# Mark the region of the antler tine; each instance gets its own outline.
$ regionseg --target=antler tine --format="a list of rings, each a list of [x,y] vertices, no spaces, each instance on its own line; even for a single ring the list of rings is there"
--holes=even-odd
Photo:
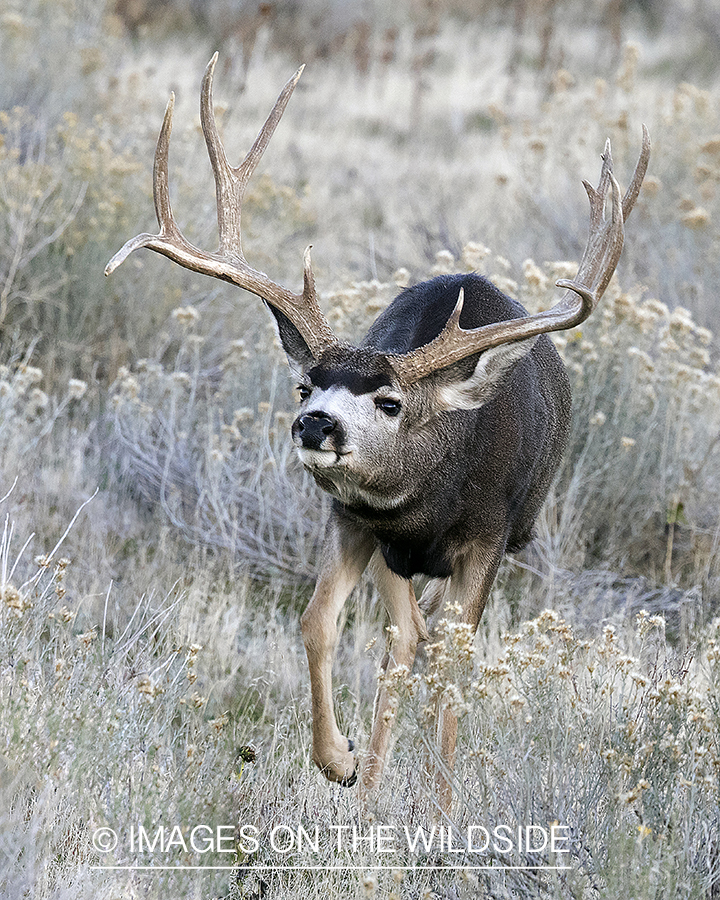
[[[142,233],[131,239],[114,255],[105,268],[105,276],[109,275],[135,250],[143,247],[155,250],[173,258],[172,253],[175,248],[173,241],[182,246],[186,252],[192,252],[195,248],[185,240],[175,222],[170,203],[169,190],[168,157],[175,98],[171,92],[166,108],[154,155],[153,178],[153,196],[156,215],[159,227],[159,234]]]
[[[587,244],[575,279],[570,280],[562,279],[557,282],[558,286],[567,288],[575,293],[580,295],[583,301],[583,315],[580,322],[591,313],[609,283],[621,255],[624,239],[623,219],[619,185],[610,170],[609,177],[611,196],[611,219],[604,221],[604,214],[590,231]],[[598,195],[604,207],[604,196]],[[556,304],[555,310],[561,304]],[[590,305],[586,311],[585,305]]]
[[[643,126],[642,150],[630,185],[622,201],[619,187],[613,175],[610,142],[606,143],[601,173],[597,189],[584,182],[590,202],[590,226],[587,244],[575,280],[559,280],[556,285],[567,289],[561,299],[549,311],[466,330],[458,326],[464,296],[462,290],[454,310],[442,332],[432,342],[416,350],[389,358],[402,384],[409,384],[478,352],[507,343],[536,336],[543,333],[571,328],[581,323],[592,313],[613,275],[622,251],[624,236],[624,219],[631,211],[639,192],[649,162],[650,144],[647,129]],[[611,213],[609,219],[605,219],[605,199],[609,186],[611,197]]]
[[[169,196],[169,150],[174,97],[168,102],[155,153],[153,184],[154,203],[160,229],[157,235],[143,233],[128,241],[106,266],[105,274],[110,275],[134,250],[144,247],[160,253],[188,269],[232,283],[257,295],[286,316],[297,329],[315,358],[337,341],[318,304],[308,247],[304,255],[304,289],[299,295],[270,280],[267,275],[250,267],[244,257],[241,244],[241,205],[247,181],[256,167],[281,117],[304,67],[300,68],[286,84],[251,149],[239,167],[230,166],[217,129],[212,102],[212,80],[217,57],[216,53],[206,68],[201,90],[201,120],[215,181],[220,245],[218,253],[207,253],[194,246],[181,233],[173,217]]]
[[[649,134],[647,127],[643,123],[642,128],[642,139],[641,152],[630,184],[627,189],[622,201],[623,221],[627,220],[634,206],[640,191],[643,180],[646,173],[649,162],[651,146]]]
[[[583,305],[579,321],[583,321],[593,310],[607,287],[621,255],[624,239],[624,223],[632,210],[639,194],[649,161],[650,151],[650,140],[647,128],[643,123],[641,152],[630,184],[621,201],[619,187],[612,172],[612,161],[609,139],[606,144],[600,181],[597,190],[584,181],[591,205],[591,222],[596,226],[591,228],[587,246],[576,277],[572,280],[561,279],[556,283],[560,287],[565,287],[581,297]],[[609,181],[611,191],[612,213],[606,232],[601,229],[604,212],[606,186]],[[587,285],[593,281],[592,299],[587,294]]]
[[[171,207],[169,189],[169,146],[172,129],[175,95],[171,93],[164,116],[155,151],[153,171],[153,197],[157,220],[160,227],[160,234],[181,234],[175,222]]]
[[[217,209],[220,253],[233,253],[244,259],[241,243],[241,206],[247,182],[258,164],[282,116],[297,83],[304,69],[304,65],[299,68],[292,78],[288,80],[250,150],[239,167],[234,167],[229,164],[216,124],[212,92],[214,72],[218,57],[217,51],[206,68],[201,87],[201,124],[207,147],[216,186]]]
[[[613,163],[610,140],[607,139],[602,157],[603,163],[597,189],[589,182],[583,179],[583,185],[590,201],[590,223],[591,231],[598,226],[603,219],[604,215],[605,199],[612,174]]]

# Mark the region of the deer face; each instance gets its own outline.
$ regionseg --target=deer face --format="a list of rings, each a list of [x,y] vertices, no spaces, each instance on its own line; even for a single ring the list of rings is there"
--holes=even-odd
[[[304,372],[299,384],[301,407],[292,427],[292,438],[302,463],[331,494],[346,502],[359,497],[367,501],[375,491],[385,491],[398,466],[408,422],[413,419],[413,395],[399,387],[391,367],[383,355],[367,349],[337,347],[327,352]]]
[[[387,509],[398,505],[447,451],[446,442],[431,439],[440,414],[479,408],[492,399],[510,370],[532,348],[535,338],[488,350],[481,355],[469,376],[450,372],[436,373],[410,385],[400,383],[386,355],[368,348],[333,347],[306,369],[298,386],[302,409],[292,425],[292,438],[301,461],[323,488],[346,504],[359,500],[374,507]]]

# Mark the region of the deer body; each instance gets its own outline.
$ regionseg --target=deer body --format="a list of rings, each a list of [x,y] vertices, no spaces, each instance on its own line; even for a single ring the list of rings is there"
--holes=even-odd
[[[249,266],[243,255],[240,228],[242,198],[248,181],[281,117],[302,69],[288,82],[241,166],[230,166],[217,131],[212,102],[212,80],[217,54],[207,67],[201,90],[201,121],[215,178],[220,248],[211,254],[192,246],[179,231],[170,208],[168,162],[173,100],[168,103],[155,154],[154,197],[160,231],[131,238],[106,266],[108,275],[134,250],[145,246],[192,270],[228,281],[261,296],[274,316],[291,367],[299,374],[300,410],[291,430],[301,462],[334,500],[326,532],[316,588],[301,620],[309,666],[313,721],[313,759],[328,779],[350,786],[357,779],[354,746],[338,729],[332,700],[332,669],[340,610],[364,570],[368,567],[393,627],[382,669],[412,668],[418,643],[429,635],[410,579],[417,574],[430,577],[424,606],[454,603],[474,632],[504,553],[526,545],[566,444],[570,413],[570,391],[564,367],[545,333],[577,326],[593,312],[613,273],[623,246],[624,224],[638,196],[649,158],[649,138],[644,128],[642,151],[629,187],[621,199],[607,142],[598,188],[585,184],[591,207],[589,239],[575,280],[557,282],[567,291],[550,310],[531,315],[478,274],[443,276],[404,290],[377,319],[357,348],[337,340],[318,304],[308,247],[305,255],[303,292],[293,293]],[[388,750],[395,705],[381,679],[375,701],[372,731],[361,774],[362,789],[369,792],[378,784]],[[457,721],[449,707],[438,708],[437,740],[446,765],[438,780],[443,808],[449,808]],[[611,200],[609,217],[605,211],[607,193]]]
[[[463,290],[464,300],[459,327],[469,329],[525,316],[527,312],[483,277],[473,274],[440,277],[404,290],[378,318],[359,347],[332,347],[315,360],[283,319],[277,316],[281,338],[292,363],[305,366],[301,382],[302,406],[291,431],[301,459],[323,489],[335,497],[317,589],[302,620],[310,667],[318,683],[312,695],[327,701],[314,707],[314,757],[326,776],[346,784],[356,779],[351,744],[338,733],[331,704],[330,667],[337,635],[334,623],[347,595],[368,563],[397,634],[384,665],[411,667],[418,642],[427,636],[410,578],[418,574],[442,581],[433,585],[437,596],[456,594],[472,627],[476,628],[498,566],[506,550],[518,550],[532,538],[532,528],[564,450],[570,418],[570,390],[564,366],[545,334],[476,354],[409,385],[400,385],[388,357],[425,346],[442,332]],[[363,783],[365,790],[377,784],[389,740],[391,700],[380,687]]]
[[[469,380],[481,355],[475,354],[448,370],[409,387],[397,414],[387,421],[395,427],[366,436],[374,418],[388,417],[368,399],[366,411],[356,399],[361,390],[369,397],[378,386],[394,397],[402,393],[393,383],[392,370],[382,353],[407,352],[428,343],[440,333],[451,313],[461,286],[466,294],[460,327],[472,328],[525,315],[525,310],[479,275],[442,276],[404,291],[375,322],[360,347],[375,352],[358,363],[353,348],[323,366],[323,359],[304,376],[314,389],[296,422],[312,411],[319,416],[338,405],[337,417],[357,416],[359,421],[340,424],[345,440],[369,442],[365,457],[334,466],[313,466],[313,453],[304,453],[303,435],[293,431],[301,456],[321,487],[335,497],[333,515],[350,526],[370,531],[391,571],[406,579],[418,574],[445,579],[452,574],[455,558],[473,541],[495,542],[501,534],[507,549],[518,550],[530,540],[533,524],[565,446],[570,414],[570,391],[564,367],[548,338],[543,336],[491,386],[485,387],[481,405],[470,409],[449,409],[446,401],[438,412],[437,389]],[[348,377],[357,367],[366,374],[372,365],[377,375]]]

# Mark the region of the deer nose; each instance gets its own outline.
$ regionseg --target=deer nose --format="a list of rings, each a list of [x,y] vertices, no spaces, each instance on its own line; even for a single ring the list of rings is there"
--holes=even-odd
[[[293,437],[297,438],[304,448],[315,450],[320,449],[325,439],[338,431],[338,422],[336,418],[326,413],[319,411],[305,414],[297,418],[293,427]]]

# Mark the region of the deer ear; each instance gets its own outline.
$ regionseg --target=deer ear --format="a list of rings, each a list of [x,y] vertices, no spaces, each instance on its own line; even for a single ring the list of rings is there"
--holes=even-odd
[[[488,349],[481,354],[472,374],[468,379],[441,384],[436,389],[436,401],[440,412],[461,409],[475,409],[488,403],[495,395],[514,366],[531,351],[537,338],[533,337],[524,340],[503,344],[497,347]]]
[[[315,363],[315,358],[298,330],[286,315],[269,304],[266,304],[275,318],[281,342],[289,363],[292,369],[304,369]]]

